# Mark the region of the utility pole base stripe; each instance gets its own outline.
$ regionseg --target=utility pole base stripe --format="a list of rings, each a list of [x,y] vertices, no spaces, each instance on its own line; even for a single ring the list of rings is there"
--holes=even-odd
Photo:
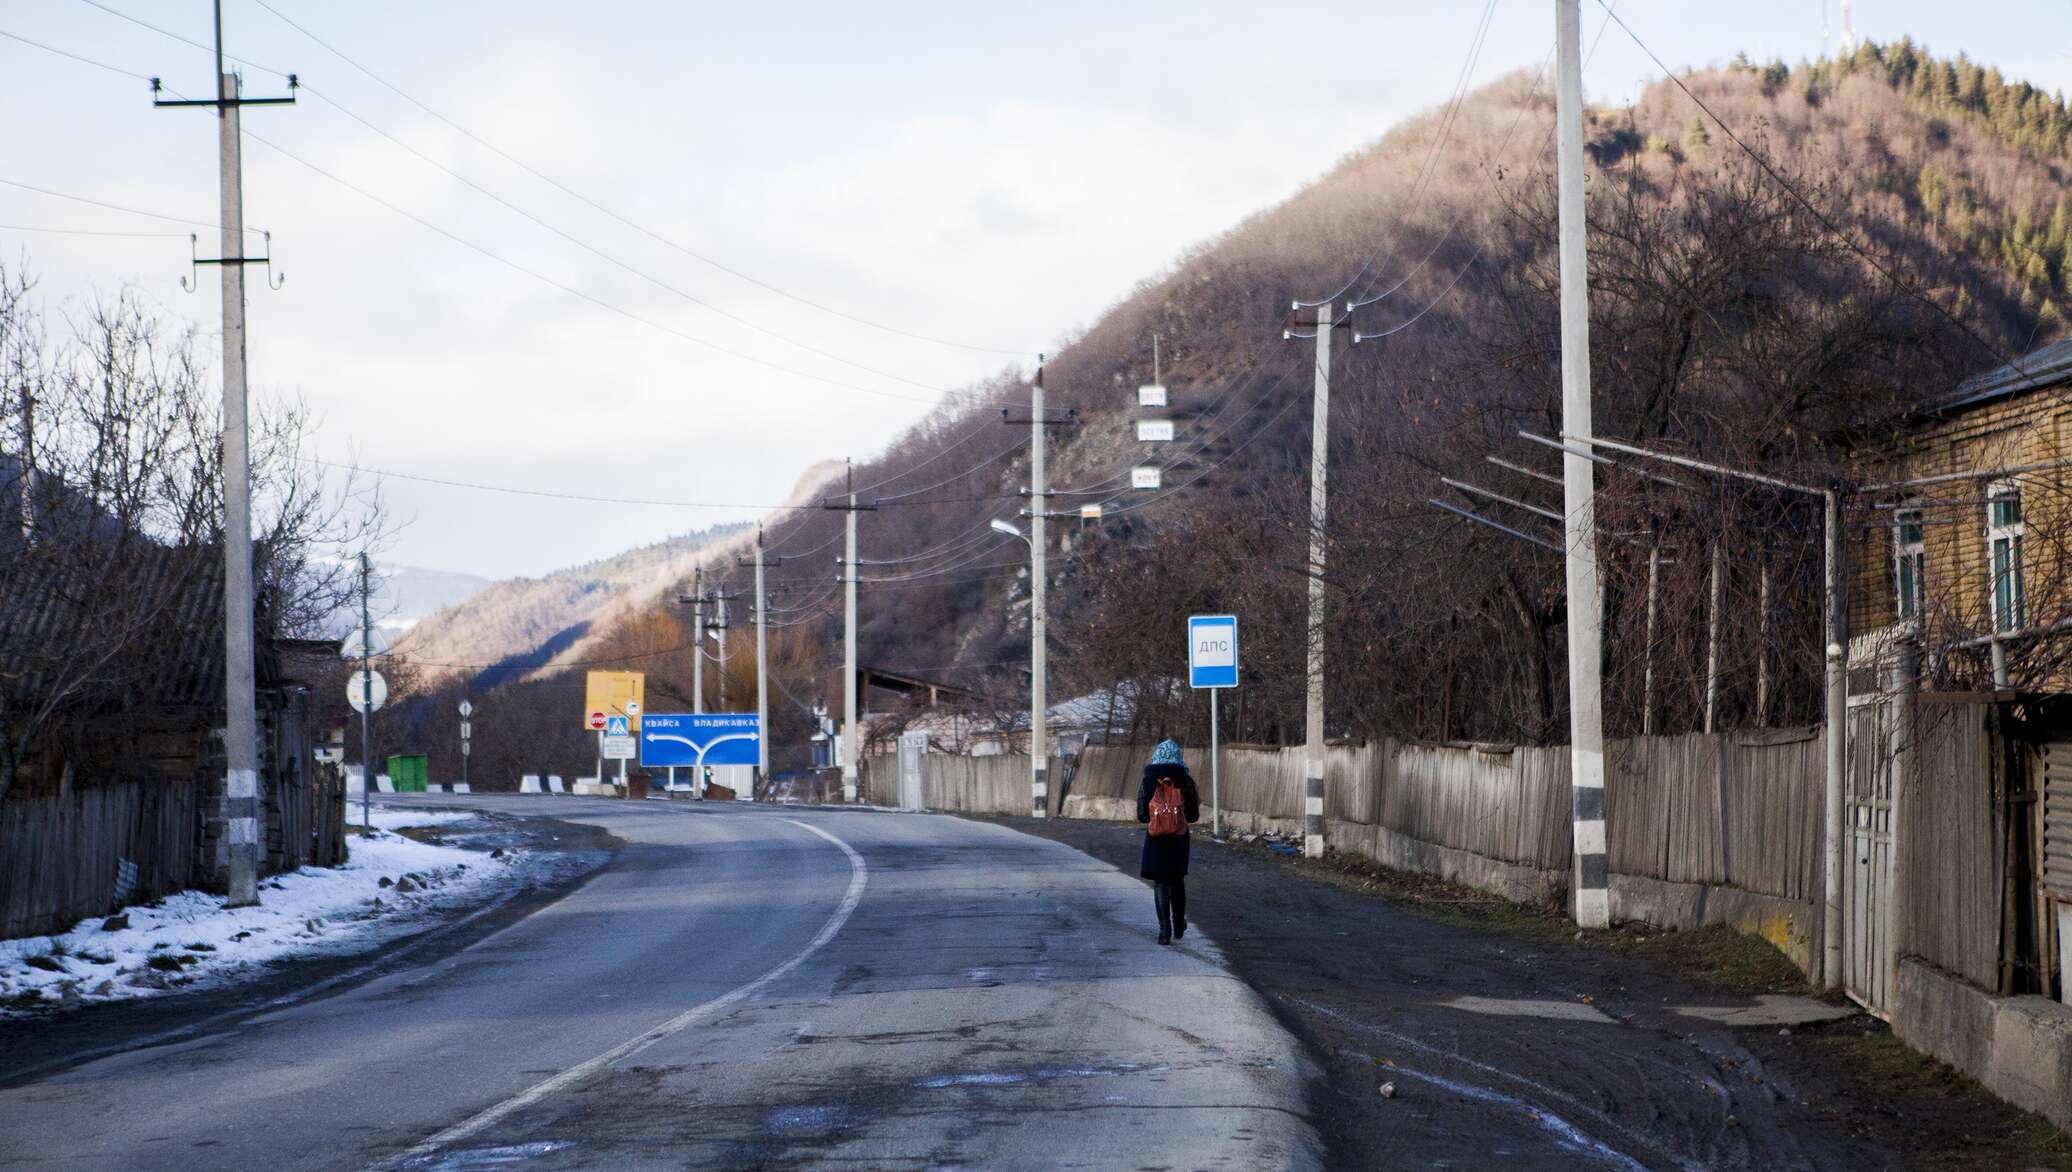
[[[1602,821],[1604,817],[1604,790],[1602,786],[1578,785],[1572,787],[1573,819],[1578,823],[1589,821]]]
[[[1305,798],[1323,798],[1325,791],[1325,778],[1319,773],[1313,773],[1305,778]]]
[[[1312,817],[1321,817],[1324,813],[1322,796],[1310,796],[1305,799],[1305,816]]]
[[[1604,891],[1608,889],[1608,857],[1605,853],[1583,854],[1578,856],[1579,889],[1583,891]]]
[[[1592,821],[1578,821],[1574,826],[1574,850],[1577,857],[1605,854],[1607,850],[1606,825],[1603,819]]]

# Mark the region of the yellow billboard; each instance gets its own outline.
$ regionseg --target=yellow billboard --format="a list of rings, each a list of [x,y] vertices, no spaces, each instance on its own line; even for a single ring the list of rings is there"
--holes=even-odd
[[[644,697],[644,672],[588,671],[586,681],[586,697],[583,715],[585,728],[602,731],[614,716],[628,717],[629,732],[638,732]]]

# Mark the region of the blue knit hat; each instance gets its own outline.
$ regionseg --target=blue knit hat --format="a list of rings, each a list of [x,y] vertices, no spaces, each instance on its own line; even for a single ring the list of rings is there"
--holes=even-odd
[[[1167,739],[1160,742],[1156,747],[1151,761],[1151,765],[1178,765],[1184,767],[1184,761],[1181,754],[1181,747],[1176,740]]]

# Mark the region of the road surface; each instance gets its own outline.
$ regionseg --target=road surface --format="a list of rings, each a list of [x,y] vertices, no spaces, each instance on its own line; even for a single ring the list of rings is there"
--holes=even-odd
[[[1142,884],[1067,847],[995,826],[936,816],[702,803],[476,796],[437,802],[593,823],[626,842],[612,863],[565,897],[454,954],[183,1039],[0,1085],[0,1166],[87,1168],[856,1167],[879,1168],[1301,1168],[1317,1164],[1318,1140],[1305,1115],[1300,1049],[1199,934],[1171,950],[1151,942]]]

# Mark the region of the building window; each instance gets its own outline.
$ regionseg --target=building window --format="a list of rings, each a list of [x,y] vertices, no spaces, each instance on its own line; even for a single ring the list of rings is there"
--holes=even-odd
[[[1989,485],[1987,496],[1987,534],[1993,627],[1996,632],[2010,632],[2025,626],[2024,537],[2023,512],[2019,485],[2011,480]]]
[[[1898,621],[1916,621],[1921,618],[1924,604],[1925,545],[1922,512],[1917,508],[1896,511],[1894,529],[1895,616]]]

